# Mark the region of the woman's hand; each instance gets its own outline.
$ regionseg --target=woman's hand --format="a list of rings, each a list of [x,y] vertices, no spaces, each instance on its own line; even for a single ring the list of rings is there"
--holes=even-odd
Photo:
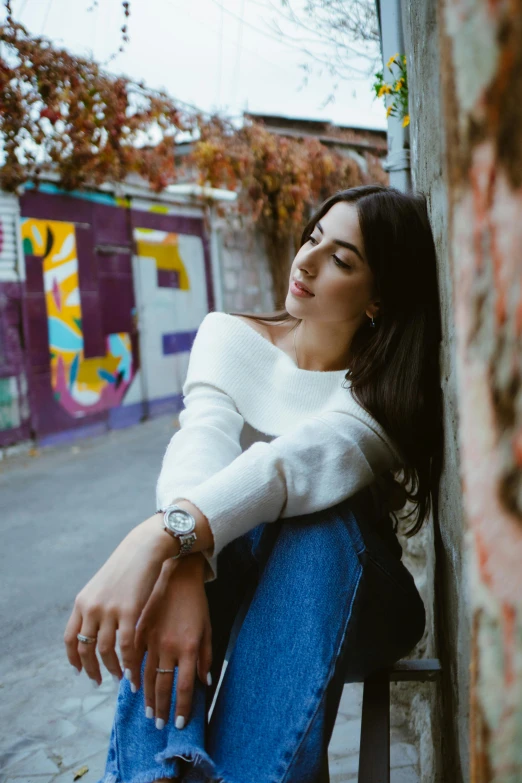
[[[99,685],[101,681],[100,667],[96,654],[96,646],[105,665],[116,678],[121,679],[121,668],[115,648],[117,629],[119,633],[119,642],[125,674],[134,684],[139,682],[140,663],[135,646],[135,628],[141,614],[152,592],[165,560],[179,552],[179,544],[162,527],[162,514],[155,514],[132,530],[78,595],[65,630],[64,638],[69,662],[80,672],[83,667],[90,678]],[[78,642],[77,633],[96,639],[96,643]]]
[[[147,654],[144,676],[144,692],[147,718],[156,717],[156,727],[162,729],[169,717],[174,673],[157,673],[156,668],[173,669],[178,666],[175,723],[178,728],[183,728],[189,720],[196,672],[204,685],[212,684],[209,676],[212,659],[211,628],[207,599],[204,586],[205,560],[201,554],[193,554],[176,562],[166,563],[152,595],[143,612],[136,630],[136,645],[141,659],[146,648]]]

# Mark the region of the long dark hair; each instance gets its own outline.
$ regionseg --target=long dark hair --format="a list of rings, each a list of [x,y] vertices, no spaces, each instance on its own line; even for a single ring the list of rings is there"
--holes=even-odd
[[[338,192],[324,201],[310,219],[302,233],[301,246],[307,242],[316,224],[336,202],[345,201],[356,205],[368,263],[374,276],[375,292],[381,302],[375,329],[367,318],[355,334],[350,347],[350,368],[346,377],[357,400],[381,425],[401,453],[403,464],[400,482],[404,504],[408,499],[413,505],[405,519],[415,514],[413,526],[404,533],[409,537],[418,532],[436,500],[442,450],[442,396],[440,380],[439,349],[441,330],[435,247],[429,221],[425,196],[380,185],[363,185]],[[240,313],[250,318],[269,321],[297,320],[284,309],[273,313],[260,314]]]

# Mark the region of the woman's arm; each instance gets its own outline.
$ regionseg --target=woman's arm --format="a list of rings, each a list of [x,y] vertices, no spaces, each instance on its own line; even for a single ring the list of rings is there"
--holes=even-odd
[[[184,494],[184,500],[177,501],[180,506],[184,501],[192,505],[184,506],[194,514],[194,506],[199,512],[196,516],[205,546],[213,537],[214,545],[213,555],[207,558],[210,566],[215,569],[218,554],[226,544],[263,522],[310,513],[330,507],[349,497],[371,483],[383,472],[400,466],[400,457],[386,439],[364,421],[349,413],[334,411],[306,420],[290,433],[276,438],[270,442],[257,442],[220,471]]]

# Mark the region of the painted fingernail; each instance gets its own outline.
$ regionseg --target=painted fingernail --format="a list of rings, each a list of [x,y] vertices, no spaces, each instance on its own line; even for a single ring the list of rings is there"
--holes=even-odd
[[[157,729],[161,730],[163,729],[165,725],[165,721],[163,719],[159,718],[157,718],[155,724]]]
[[[183,729],[185,725],[185,718],[181,715],[176,718],[175,725],[177,729]]]
[[[113,673],[112,678],[115,684],[119,686],[120,682],[120,678],[116,675],[115,676]]]
[[[91,683],[93,688],[97,689],[100,685],[97,681],[91,678],[90,679]]]
[[[212,685],[212,677],[210,672],[208,672],[207,675],[207,685],[210,686]]]
[[[147,706],[145,711],[146,715],[146,718],[151,719],[154,717],[153,707]]]
[[[132,673],[130,669],[126,668],[124,672],[124,675],[126,679],[130,681],[132,678]]]
[[[137,688],[135,684],[131,682],[130,685],[131,692],[133,693],[133,694],[137,692]]]

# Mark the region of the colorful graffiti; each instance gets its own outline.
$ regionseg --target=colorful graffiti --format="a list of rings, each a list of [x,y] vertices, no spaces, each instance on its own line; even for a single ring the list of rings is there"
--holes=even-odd
[[[52,386],[56,400],[71,416],[80,417],[120,405],[133,376],[133,367],[130,335],[125,333],[107,335],[106,355],[85,359],[75,230],[74,223],[59,221],[24,218],[21,227],[24,254],[42,257],[44,284],[48,323]]]
[[[186,268],[179,251],[179,235],[174,233],[143,228],[135,228],[135,237],[138,256],[153,258],[156,263],[158,287],[171,288],[177,288],[183,290],[190,290],[190,283]]]

